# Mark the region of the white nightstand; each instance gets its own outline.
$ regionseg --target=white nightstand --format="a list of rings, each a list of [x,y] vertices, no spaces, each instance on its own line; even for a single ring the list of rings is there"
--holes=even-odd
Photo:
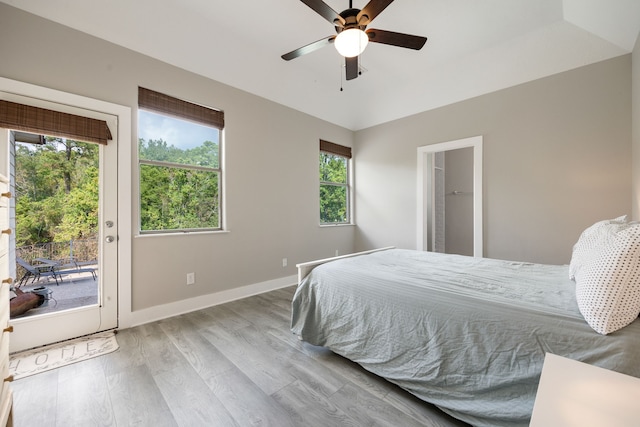
[[[640,427],[640,379],[551,354],[547,353],[545,359],[531,419],[530,427]]]

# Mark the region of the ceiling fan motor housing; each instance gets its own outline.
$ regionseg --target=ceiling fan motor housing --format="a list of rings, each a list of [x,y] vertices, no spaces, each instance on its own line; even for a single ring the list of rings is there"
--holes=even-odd
[[[358,14],[362,11],[359,9],[351,8],[343,11],[339,14],[344,20],[346,22],[342,25],[338,19],[334,20],[335,28],[338,34],[343,31],[349,29],[357,28],[363,31],[366,29],[366,24],[361,24],[362,21],[368,23],[369,19],[367,15],[362,15],[360,20],[358,20]]]

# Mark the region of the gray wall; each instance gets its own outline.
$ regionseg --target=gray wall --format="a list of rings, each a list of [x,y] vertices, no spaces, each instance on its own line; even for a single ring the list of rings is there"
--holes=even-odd
[[[631,55],[627,55],[391,122],[357,132],[355,144],[356,182],[356,250],[391,245],[407,248],[416,248],[416,147],[483,134],[484,238],[484,253],[486,257],[557,264],[568,263],[573,245],[584,228],[597,220],[631,213]]]
[[[632,196],[633,216],[633,220],[640,220],[640,33],[635,44],[634,50],[632,54],[632,142],[633,176],[632,180],[633,190]]]
[[[137,141],[136,115],[137,87],[142,86],[225,111],[226,215],[229,233],[139,237],[133,239],[132,305],[134,311],[154,306],[296,274],[295,263],[332,256],[337,249],[344,254],[354,250],[354,226],[320,228],[318,224],[318,142],[320,138],[351,147],[355,135],[350,131],[233,88],[188,72],[0,3],[0,76],[131,107],[133,114],[132,141]],[[136,170],[135,147],[118,147],[131,152],[131,163],[119,166]],[[186,272],[196,272],[196,285],[186,287]],[[137,210],[137,186],[134,181],[131,196]],[[131,220],[137,230],[138,215],[135,209],[131,214]],[[288,268],[282,268],[282,257],[288,257]]]

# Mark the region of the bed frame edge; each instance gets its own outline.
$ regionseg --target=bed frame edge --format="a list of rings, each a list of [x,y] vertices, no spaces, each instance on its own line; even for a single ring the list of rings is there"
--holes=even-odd
[[[325,263],[336,260],[341,259],[363,255],[367,254],[391,249],[395,249],[395,246],[390,246],[388,247],[380,248],[359,252],[328,258],[296,264],[298,271],[298,284],[316,267]]]

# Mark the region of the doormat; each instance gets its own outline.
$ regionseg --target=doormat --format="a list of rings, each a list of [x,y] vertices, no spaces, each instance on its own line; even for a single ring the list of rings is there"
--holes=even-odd
[[[109,331],[62,342],[47,346],[17,353],[10,355],[9,372],[15,380],[92,358],[113,352],[119,348],[114,331]]]

